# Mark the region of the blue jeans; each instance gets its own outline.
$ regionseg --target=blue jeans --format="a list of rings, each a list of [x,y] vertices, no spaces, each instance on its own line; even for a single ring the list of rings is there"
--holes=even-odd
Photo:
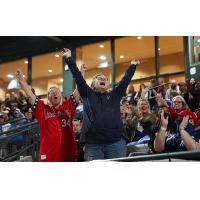
[[[85,144],[85,152],[84,157],[86,161],[101,159],[110,159],[115,158],[126,157],[127,149],[126,143],[124,139],[122,137],[122,139],[114,143],[108,144]]]

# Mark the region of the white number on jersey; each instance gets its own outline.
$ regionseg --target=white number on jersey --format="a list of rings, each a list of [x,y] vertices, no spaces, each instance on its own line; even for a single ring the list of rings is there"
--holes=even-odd
[[[65,128],[65,127],[70,125],[70,120],[62,119],[62,127]]]

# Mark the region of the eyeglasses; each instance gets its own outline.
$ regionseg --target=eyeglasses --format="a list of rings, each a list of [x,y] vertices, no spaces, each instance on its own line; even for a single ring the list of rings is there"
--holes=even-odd
[[[182,101],[173,101],[174,104],[178,103],[182,103]]]
[[[98,80],[102,81],[106,81],[108,80],[104,77],[101,77],[99,76],[95,78]]]

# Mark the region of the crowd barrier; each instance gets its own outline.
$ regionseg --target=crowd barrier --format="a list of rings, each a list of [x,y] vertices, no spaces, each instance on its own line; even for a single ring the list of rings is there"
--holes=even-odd
[[[19,161],[23,159],[21,158],[27,157],[32,158],[28,160],[31,161],[37,161],[39,144],[39,130],[38,123],[35,121],[30,123],[26,122],[22,123],[24,119],[19,119],[21,120],[10,121],[9,123],[13,125],[14,128],[11,128],[6,131],[0,133],[0,161],[4,162],[13,161]]]
[[[141,155],[130,157],[119,158],[113,159],[109,159],[106,161],[110,161],[127,162],[131,162],[148,161],[170,161],[168,162],[175,161],[200,161],[200,152],[198,151],[182,151],[182,152],[164,153],[151,154],[145,155]]]

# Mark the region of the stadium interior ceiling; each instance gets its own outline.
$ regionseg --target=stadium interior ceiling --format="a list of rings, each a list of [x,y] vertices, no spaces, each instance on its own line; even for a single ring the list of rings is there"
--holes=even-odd
[[[25,57],[27,57],[49,52],[54,51],[63,47],[67,46],[67,47],[84,45],[85,44],[112,38],[113,37],[107,36],[1,36],[0,39],[0,63],[18,59]]]

